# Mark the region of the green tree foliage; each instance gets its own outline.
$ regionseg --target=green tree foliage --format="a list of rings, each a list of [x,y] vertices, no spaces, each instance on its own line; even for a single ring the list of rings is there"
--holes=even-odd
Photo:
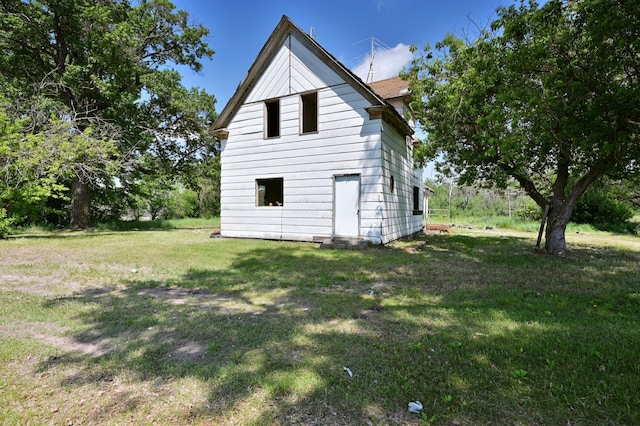
[[[147,177],[138,183],[136,195],[130,198],[129,200],[127,213],[131,215],[134,219],[138,220],[147,215],[151,220],[164,219],[177,219],[207,216],[201,211],[201,207],[197,192],[185,187],[182,183]]]
[[[628,201],[625,201],[622,192],[624,189],[611,184],[607,185],[600,182],[596,182],[585,193],[577,203],[572,217],[572,221],[578,223],[585,223],[597,225],[616,225],[623,224],[634,216],[634,212]]]
[[[11,219],[7,217],[6,211],[4,208],[0,208],[0,239],[6,238],[6,236],[10,234],[11,230]]]
[[[165,219],[179,219],[191,217],[199,217],[199,202],[197,193],[191,190],[178,186],[171,191],[169,201],[166,209],[161,216]]]
[[[439,217],[443,216],[442,210],[447,210],[452,223],[460,217],[493,217],[504,216],[529,220],[535,220],[540,219],[539,210],[535,204],[522,190],[509,187],[505,189],[491,188],[483,188],[475,186],[461,186],[450,180],[439,179],[435,180],[427,180],[425,184],[435,191],[429,202],[429,210],[437,210],[433,213]]]
[[[199,208],[200,216],[210,218],[220,216],[220,156],[210,156],[201,162],[196,175],[196,187],[198,191]]]
[[[117,133],[110,126],[94,117],[79,119],[65,110],[56,110],[52,104],[46,107],[34,107],[28,110],[29,116],[16,117],[15,110],[12,118],[6,113],[12,110],[8,107],[9,101],[0,99],[0,178],[4,184],[0,190],[0,204],[16,222],[31,221],[39,221],[39,215],[47,215],[48,200],[65,198],[67,190],[63,183],[73,177],[73,172],[93,178],[99,175],[107,175],[114,172],[118,156],[117,142],[111,137]],[[49,113],[44,120],[39,116],[43,113]],[[38,110],[39,114],[30,114]]]
[[[414,108],[428,136],[426,142],[417,152],[418,160],[440,158],[440,169],[455,168],[460,176],[460,183],[505,186],[514,179],[541,208],[550,207],[549,220],[545,237],[545,252],[562,255],[566,252],[565,230],[577,202],[593,182],[601,176],[623,179],[637,173],[640,163],[640,39],[640,10],[636,1],[614,0],[552,0],[540,7],[536,2],[500,8],[490,30],[482,30],[477,40],[466,42],[450,35],[436,45],[441,55],[427,48],[407,72],[415,99]]]
[[[111,0],[0,0],[0,77],[17,89],[7,96],[13,100],[19,92],[21,100],[14,105],[16,117],[37,117],[23,133],[39,134],[55,127],[66,126],[67,135],[59,134],[59,141],[73,144],[75,158],[64,165],[68,172],[65,180],[53,179],[70,188],[65,194],[70,200],[70,223],[73,228],[87,227],[90,222],[92,196],[108,189],[114,194],[115,176],[119,181],[136,180],[142,175],[187,172],[191,163],[200,160],[214,142],[206,130],[215,118],[215,98],[198,89],[186,90],[174,66],[183,66],[197,72],[202,68],[201,59],[211,57],[213,53],[204,40],[209,31],[202,26],[191,24],[189,15],[166,0],[146,0],[135,4],[128,1]],[[55,114],[49,114],[45,105],[54,105]]]

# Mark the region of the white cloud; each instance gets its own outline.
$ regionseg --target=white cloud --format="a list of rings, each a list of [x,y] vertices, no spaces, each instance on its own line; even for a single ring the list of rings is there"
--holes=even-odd
[[[413,55],[410,51],[410,46],[400,43],[392,48],[376,48],[374,52],[374,81],[376,81],[397,76],[402,68],[412,59]],[[369,72],[371,59],[370,56],[365,56],[361,63],[354,67],[352,71],[366,83]]]

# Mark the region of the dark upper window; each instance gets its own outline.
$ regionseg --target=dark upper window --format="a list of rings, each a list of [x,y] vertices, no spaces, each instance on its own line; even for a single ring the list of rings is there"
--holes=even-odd
[[[310,93],[301,95],[301,101],[302,105],[301,110],[302,114],[301,119],[301,126],[302,124],[301,133],[308,133],[317,132],[318,128],[318,97],[317,92]]]
[[[413,214],[422,214],[422,212],[420,209],[420,190],[418,186],[414,186],[413,189]]]
[[[265,123],[266,129],[265,134],[267,138],[280,137],[280,104],[279,100],[274,100],[272,101],[265,101],[265,110],[266,116]]]
[[[256,206],[283,206],[283,178],[273,178],[269,179],[256,179]]]

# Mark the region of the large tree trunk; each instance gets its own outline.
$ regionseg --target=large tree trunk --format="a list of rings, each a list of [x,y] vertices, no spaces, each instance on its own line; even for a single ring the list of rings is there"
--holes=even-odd
[[[606,170],[614,164],[616,160],[615,154],[612,154],[596,164],[575,183],[568,197],[565,197],[566,188],[569,182],[569,165],[568,156],[563,158],[558,165],[558,171],[556,180],[553,185],[553,197],[551,209],[549,213],[548,222],[545,238],[545,249],[546,253],[560,256],[566,256],[566,248],[565,231],[573,212],[574,207],[580,198],[595,179],[604,174]]]
[[[567,225],[569,222],[574,206],[566,203],[556,203],[549,213],[548,222],[545,235],[545,252],[549,254],[565,257],[567,248],[566,243],[565,234]]]
[[[88,228],[90,225],[90,213],[91,197],[89,184],[83,182],[75,176],[72,182],[72,194],[70,214],[70,228],[74,230]]]

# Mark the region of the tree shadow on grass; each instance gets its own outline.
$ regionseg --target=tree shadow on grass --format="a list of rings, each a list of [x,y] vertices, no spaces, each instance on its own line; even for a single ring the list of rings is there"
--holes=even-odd
[[[62,385],[68,388],[84,383],[107,381],[126,373],[142,384],[166,383],[184,378],[196,379],[207,394],[187,411],[179,412],[179,423],[258,424],[418,424],[419,418],[406,412],[408,401],[422,400],[426,413],[445,424],[500,424],[637,423],[640,400],[632,390],[640,388],[640,367],[635,356],[640,350],[640,286],[637,279],[640,253],[605,249],[596,254],[588,248],[575,248],[571,258],[562,260],[531,254],[530,240],[494,237],[436,236],[414,251],[385,248],[358,252],[317,250],[309,246],[274,245],[240,252],[226,271],[197,267],[168,282],[148,278],[124,283],[121,289],[88,290],[67,299],[51,300],[49,304],[78,303],[85,307],[76,315],[84,330],[70,337],[79,342],[101,347],[97,355],[71,353],[41,364],[41,372],[62,365],[73,367]]]

